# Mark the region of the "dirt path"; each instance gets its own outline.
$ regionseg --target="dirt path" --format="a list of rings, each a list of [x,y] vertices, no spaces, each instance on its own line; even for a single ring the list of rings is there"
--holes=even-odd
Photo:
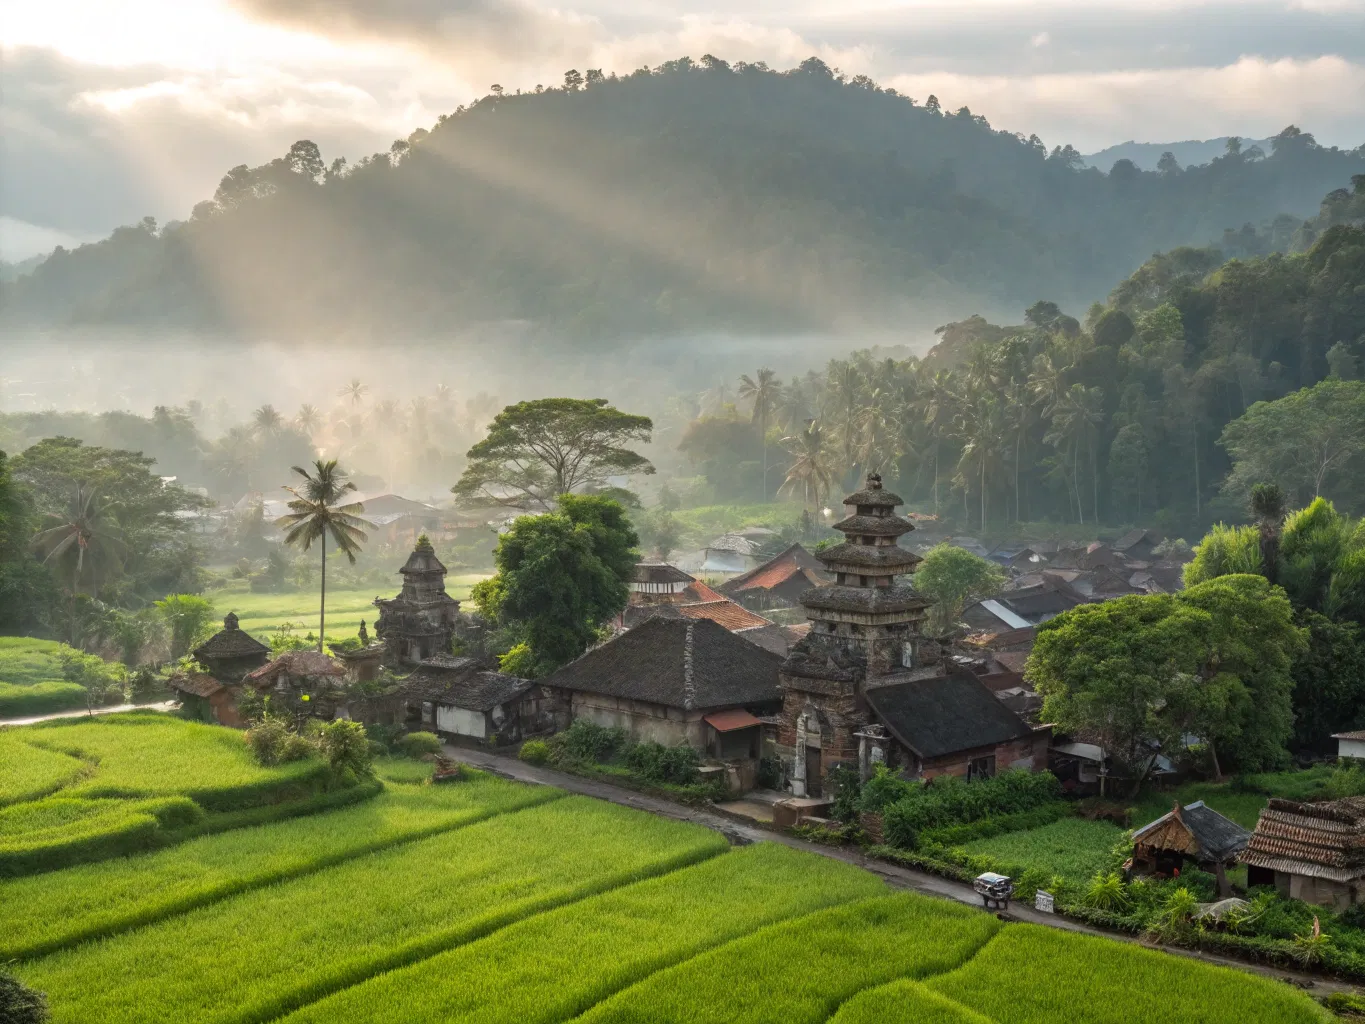
[[[174,700],[149,704],[128,704],[97,708],[91,712],[83,709],[22,718],[0,719],[0,727],[29,725],[45,721],[89,716],[90,714],[101,715],[138,710],[150,710],[169,711],[178,705]]]
[[[606,783],[527,764],[509,756],[448,744],[445,751],[456,759],[525,783],[548,785],[677,820],[695,823],[717,831],[738,842],[772,842],[856,865],[881,876],[891,887],[980,907],[982,901],[971,886],[914,869],[866,858],[858,849],[820,845],[753,825],[745,825],[728,817]],[[1158,948],[1168,953],[1299,984],[1318,996],[1337,991],[1358,991],[1357,987],[1345,982],[1270,966],[1253,964],[1198,951],[1153,946],[1131,936],[1105,931],[1056,915],[1039,912],[1027,904],[1011,903],[1008,919]]]

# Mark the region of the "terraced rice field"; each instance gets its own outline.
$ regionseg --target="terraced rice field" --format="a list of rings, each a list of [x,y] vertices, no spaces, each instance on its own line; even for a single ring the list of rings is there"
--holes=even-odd
[[[609,804],[483,776],[439,787],[416,781],[424,772],[382,766],[389,779],[381,796],[359,806],[194,839],[168,849],[0,882],[0,957],[24,982],[48,994],[55,1024],[474,1024],[707,1024],[734,1021],[780,1024],[1169,1024],[1308,1024],[1329,1019],[1311,999],[1281,984],[1114,942],[1001,922],[978,910],[887,889],[879,878],[854,866],[766,842],[733,850],[717,833]]]
[[[22,637],[0,637],[0,719],[33,716],[85,706],[85,692],[79,685],[64,681],[59,653],[64,646],[56,642]]]

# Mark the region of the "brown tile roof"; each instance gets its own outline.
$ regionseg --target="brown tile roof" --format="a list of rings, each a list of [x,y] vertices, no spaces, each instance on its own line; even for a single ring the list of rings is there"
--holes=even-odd
[[[172,676],[168,681],[168,685],[171,690],[204,698],[209,697],[225,688],[224,684],[213,677],[202,673],[192,673],[188,675],[180,675]]]
[[[1365,730],[1357,730],[1336,734],[1332,734],[1332,738],[1350,740],[1365,740]]]
[[[246,682],[256,683],[270,680],[282,672],[294,677],[345,676],[346,672],[345,667],[338,661],[315,650],[287,652],[244,677]]]
[[[1295,874],[1344,881],[1365,877],[1365,797],[1351,797],[1331,802],[1305,803],[1272,798],[1261,814],[1254,832],[1241,859],[1249,865]]]
[[[696,581],[687,586],[682,592],[682,604],[693,604],[727,600],[723,595],[703,582]]]
[[[661,584],[681,582],[693,582],[696,578],[669,563],[648,563],[642,562],[636,564],[633,577],[634,582]]]

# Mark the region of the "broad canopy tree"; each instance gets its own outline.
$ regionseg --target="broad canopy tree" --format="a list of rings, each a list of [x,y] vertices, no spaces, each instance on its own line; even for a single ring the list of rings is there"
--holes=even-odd
[[[1187,736],[1197,736],[1208,746],[1216,772],[1231,764],[1244,771],[1282,766],[1293,727],[1293,659],[1306,647],[1303,631],[1294,624],[1292,607],[1282,592],[1257,575],[1223,576],[1173,595],[1137,595],[1075,608],[1040,626],[1026,675],[1045,699],[1043,715],[1062,731],[1094,736],[1128,772],[1136,787],[1148,775],[1158,755],[1177,756],[1184,751]]]
[[[964,549],[945,542],[936,546],[925,555],[913,578],[915,590],[936,602],[930,611],[931,625],[938,631],[946,631],[954,627],[967,604],[993,597],[1003,589],[1007,578],[999,566]]]
[[[504,670],[538,677],[581,655],[598,638],[603,624],[625,608],[629,594],[628,585],[638,558],[638,539],[622,506],[608,497],[562,494],[556,512],[518,518],[500,539],[495,555],[498,574],[475,585],[472,596],[481,613],[503,631],[504,646],[512,648],[502,662]]]
[[[468,451],[468,466],[452,491],[461,498],[532,510],[550,510],[561,496],[588,487],[602,487],[609,475],[654,472],[654,465],[628,445],[649,443],[654,425],[648,417],[621,412],[603,399],[550,398],[522,402],[505,408],[490,424],[487,436]]]

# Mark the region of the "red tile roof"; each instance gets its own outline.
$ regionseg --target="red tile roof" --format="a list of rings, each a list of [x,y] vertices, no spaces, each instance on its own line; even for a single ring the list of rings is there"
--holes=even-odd
[[[733,631],[770,625],[769,620],[746,609],[734,602],[722,598],[715,601],[680,606],[679,610],[683,616],[694,619],[708,619]]]
[[[693,604],[714,602],[727,600],[722,595],[701,581],[696,581],[687,586],[682,593],[683,599],[681,604]]]
[[[760,720],[747,711],[741,708],[721,711],[704,716],[704,720],[719,732],[727,732],[757,726],[763,724]]]

